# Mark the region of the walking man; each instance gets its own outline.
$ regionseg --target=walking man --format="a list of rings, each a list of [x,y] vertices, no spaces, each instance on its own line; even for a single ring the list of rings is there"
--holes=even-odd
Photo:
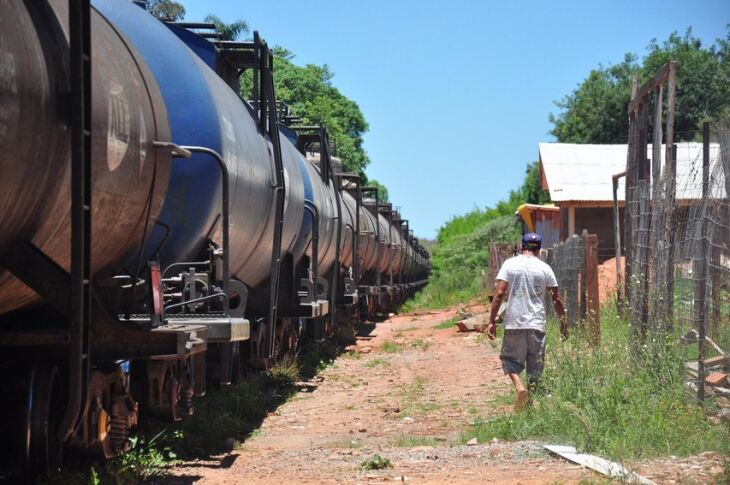
[[[496,319],[502,301],[508,295],[507,307],[503,317],[505,328],[504,337],[500,356],[504,373],[508,375],[513,383],[517,394],[514,406],[515,412],[523,409],[528,403],[529,391],[523,384],[519,375],[526,366],[528,387],[533,390],[544,369],[546,334],[546,294],[549,290],[557,314],[560,320],[560,328],[563,340],[568,337],[568,332],[563,303],[559,295],[556,278],[552,269],[538,257],[542,241],[542,237],[534,233],[526,233],[522,240],[522,254],[506,260],[497,275],[496,290],[492,303],[487,330],[488,337],[492,340],[496,338]]]

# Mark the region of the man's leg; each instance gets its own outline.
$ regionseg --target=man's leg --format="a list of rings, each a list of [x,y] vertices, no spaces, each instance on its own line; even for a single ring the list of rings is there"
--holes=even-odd
[[[524,408],[527,404],[529,400],[529,393],[528,389],[524,386],[520,378],[519,374],[515,373],[509,373],[509,376],[515,388],[516,394],[516,399],[514,405],[514,410],[518,411]]]
[[[540,378],[544,369],[545,359],[546,333],[535,330],[529,330],[527,333],[527,344],[526,369],[528,384],[528,388],[530,392],[534,392],[539,383]]]
[[[528,401],[529,393],[523,384],[519,376],[524,368],[524,364],[527,356],[528,345],[527,338],[527,332],[520,330],[511,330],[507,329],[504,335],[502,349],[500,356],[504,373],[508,375],[514,386],[517,395],[514,406],[514,410],[518,411],[524,408]]]

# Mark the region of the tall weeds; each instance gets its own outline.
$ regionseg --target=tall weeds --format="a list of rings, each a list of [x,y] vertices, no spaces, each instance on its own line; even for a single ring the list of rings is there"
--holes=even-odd
[[[586,345],[588,338],[576,330],[567,343],[559,340],[555,324],[549,327],[547,365],[540,389],[535,394],[532,404],[525,412],[503,415],[491,420],[479,422],[461,437],[466,440],[475,437],[481,442],[495,437],[510,440],[537,438],[559,444],[571,444],[585,451],[598,453],[618,460],[658,456],[692,454],[710,450],[727,453],[730,449],[728,429],[711,425],[704,417],[702,408],[696,405],[684,386],[681,353],[676,342],[654,342],[645,347],[640,356],[633,356],[629,349],[629,324],[617,317],[614,307],[606,307],[601,315],[602,339],[599,347],[591,348]]]

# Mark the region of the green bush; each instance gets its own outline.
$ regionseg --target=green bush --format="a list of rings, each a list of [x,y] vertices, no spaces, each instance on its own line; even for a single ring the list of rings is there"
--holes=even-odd
[[[471,223],[480,219],[471,214],[464,217],[470,222],[458,225],[464,230],[470,230],[465,234],[452,234],[442,239],[441,234],[432,254],[432,272],[428,286],[413,299],[406,304],[405,311],[421,308],[441,308],[469,300],[479,293],[482,282],[481,271],[488,268],[488,244],[492,242],[516,242],[520,235],[520,230],[513,215],[500,216],[472,227]]]
[[[378,454],[375,454],[361,464],[361,468],[365,470],[380,470],[390,468],[394,468],[390,460],[386,458],[382,457]]]

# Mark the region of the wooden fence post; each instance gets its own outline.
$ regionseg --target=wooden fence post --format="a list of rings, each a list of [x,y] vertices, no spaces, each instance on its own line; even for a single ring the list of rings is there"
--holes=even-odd
[[[598,270],[598,240],[597,235],[593,234],[585,235],[585,271],[586,279],[585,283],[586,297],[586,320],[592,344],[597,346],[600,342],[600,310],[599,293]]]

